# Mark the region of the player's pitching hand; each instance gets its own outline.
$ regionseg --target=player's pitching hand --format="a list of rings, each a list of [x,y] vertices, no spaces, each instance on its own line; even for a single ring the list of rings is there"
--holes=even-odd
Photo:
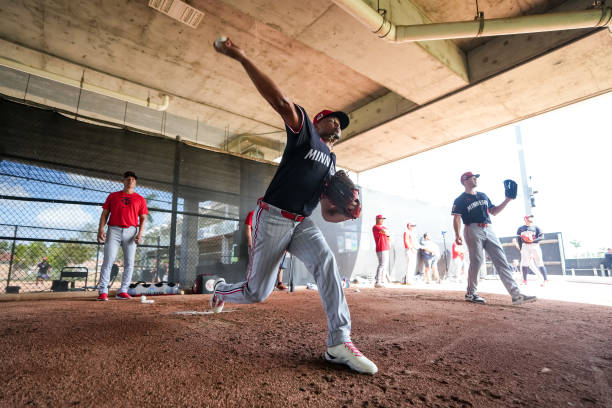
[[[97,239],[98,243],[103,244],[105,242],[106,236],[105,232],[102,230],[103,231],[98,231],[98,234]]]
[[[230,38],[227,38],[222,44],[222,46],[217,47],[217,41],[213,42],[213,48],[218,52],[236,60],[240,60],[246,56],[243,50],[232,42]]]

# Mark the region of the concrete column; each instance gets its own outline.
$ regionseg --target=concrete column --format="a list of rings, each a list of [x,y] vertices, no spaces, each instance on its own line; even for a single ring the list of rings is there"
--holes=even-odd
[[[196,275],[196,268],[199,262],[198,229],[198,217],[192,216],[183,216],[180,245],[179,275],[179,281],[182,287],[189,286],[194,282]],[[191,197],[184,197],[184,211],[190,213],[198,213],[199,201]]]

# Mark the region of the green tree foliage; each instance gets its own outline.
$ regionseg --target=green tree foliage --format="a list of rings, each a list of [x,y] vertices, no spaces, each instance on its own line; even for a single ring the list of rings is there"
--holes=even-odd
[[[16,243],[13,261],[14,269],[19,269],[32,272],[45,256],[51,265],[53,275],[58,275],[62,268],[69,265],[78,265],[95,257],[97,247],[93,245],[70,243],[54,243],[47,246],[45,243],[36,241],[28,244],[24,243]]]
[[[48,261],[57,272],[64,267],[70,265],[78,265],[94,257],[96,252],[96,246],[92,245],[69,243],[54,243],[48,247]]]

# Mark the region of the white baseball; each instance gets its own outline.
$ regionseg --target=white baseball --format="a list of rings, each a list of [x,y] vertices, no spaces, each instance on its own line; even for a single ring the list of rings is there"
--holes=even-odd
[[[225,36],[218,36],[214,43],[215,48],[219,51],[224,51],[225,49],[225,42],[227,41],[227,37]]]

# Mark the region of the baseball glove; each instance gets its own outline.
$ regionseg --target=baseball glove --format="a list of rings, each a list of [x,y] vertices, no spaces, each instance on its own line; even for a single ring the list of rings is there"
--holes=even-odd
[[[518,186],[516,182],[512,180],[508,179],[504,181],[505,196],[508,198],[515,199],[517,196],[517,192]]]
[[[333,205],[341,211],[348,217],[352,219],[356,219],[360,216],[361,210],[361,204],[359,198],[359,189],[348,176],[344,171],[340,170],[328,179],[323,195],[329,199]]]

